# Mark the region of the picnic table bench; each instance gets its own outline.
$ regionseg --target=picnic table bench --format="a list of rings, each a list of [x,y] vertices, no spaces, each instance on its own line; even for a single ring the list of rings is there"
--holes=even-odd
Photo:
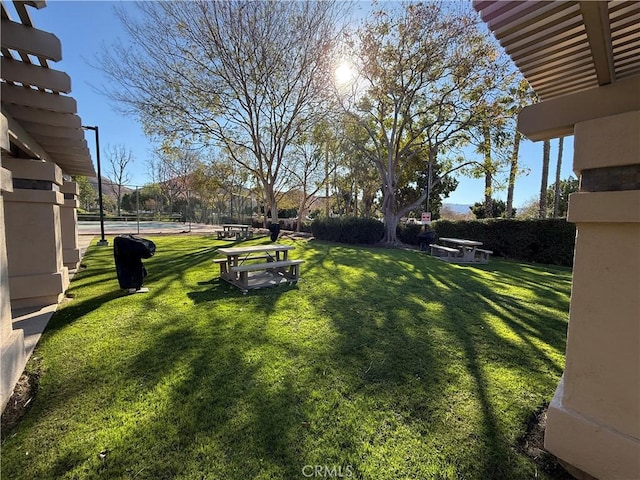
[[[299,277],[299,265],[305,262],[302,260],[283,260],[279,261],[269,261],[265,263],[253,264],[244,264],[230,268],[230,272],[239,274],[236,279],[237,285],[244,292],[251,288],[260,288],[281,283],[283,280],[290,283],[294,283],[298,281]],[[271,274],[267,277],[264,273]],[[251,272],[257,272],[251,276]]]
[[[430,244],[431,252],[431,256],[443,257],[450,258],[458,256],[460,254],[460,250],[455,248],[448,247],[436,244]]]
[[[446,261],[457,263],[488,263],[489,257],[493,252],[492,251],[478,248],[484,244],[479,241],[455,238],[449,238],[443,237],[439,240],[452,246],[447,246],[435,244],[430,244],[431,250],[431,255]]]
[[[482,249],[476,248],[477,258],[478,258],[486,263],[488,263],[490,254],[493,254],[493,251]]]
[[[277,244],[270,244],[266,245],[256,245],[244,247],[224,248],[217,249],[227,257],[212,260],[220,266],[220,278],[237,287],[245,294],[250,289],[260,288],[287,283],[296,283],[299,278],[299,266],[305,261],[301,260],[291,260],[287,258],[288,251],[293,250],[293,246]],[[256,263],[256,260],[268,260],[263,262]]]
[[[228,239],[232,238],[236,240],[241,239],[247,239],[252,238],[253,234],[250,225],[238,224],[222,224],[222,231],[217,232],[218,239]]]

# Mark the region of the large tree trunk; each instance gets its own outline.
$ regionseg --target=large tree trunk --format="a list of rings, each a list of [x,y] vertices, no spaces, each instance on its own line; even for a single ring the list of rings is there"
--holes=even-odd
[[[522,136],[516,128],[514,135],[512,156],[509,176],[507,197],[506,212],[506,218],[513,218],[513,202],[515,183],[518,170],[518,166],[519,148]]]
[[[493,217],[493,209],[492,188],[492,182],[493,178],[492,174],[490,170],[485,170],[485,196],[484,200],[485,210],[487,218]]]
[[[390,189],[388,184],[385,189],[382,210],[384,214],[385,235],[382,242],[394,244],[397,242],[396,229],[398,222],[398,217],[395,211],[396,200],[393,185]]]
[[[396,231],[399,220],[398,216],[390,212],[385,214],[385,219],[384,223],[385,227],[385,235],[383,239],[383,243],[396,244],[397,242],[397,238]]]
[[[329,144],[327,140],[326,144],[325,157],[325,218],[329,218],[329,206],[330,208],[329,201]]]
[[[541,183],[539,203],[539,218],[544,219],[547,215],[547,200],[548,180],[548,176],[550,157],[550,141],[545,139],[543,146],[543,163],[542,168]]]
[[[435,159],[435,150],[432,154],[430,149],[429,157],[429,161],[427,169],[427,182],[425,204],[425,212],[430,212],[430,207],[431,189],[433,181],[433,166]]]
[[[121,185],[118,185],[117,188],[117,216],[120,217],[121,215]]]
[[[491,134],[488,119],[485,118],[483,125],[483,147],[482,147],[484,159],[485,183],[484,197],[485,210],[487,217],[493,217],[493,201],[492,196],[493,172],[493,168],[491,156]]]
[[[271,215],[270,214],[271,223],[278,223],[278,211],[277,202],[274,190],[272,185],[265,181],[263,182],[263,186],[265,194],[265,210],[269,208]],[[267,212],[265,211],[265,225],[267,222]]]
[[[274,223],[278,223],[278,211],[277,202],[274,197],[270,202],[271,216],[271,222]]]
[[[301,227],[303,219],[306,217],[307,208],[306,207],[308,200],[306,192],[306,187],[303,191],[302,200],[299,206],[298,211],[298,220],[296,226],[296,232],[301,232],[302,228]]]
[[[262,216],[263,224],[263,228],[267,228],[268,226],[268,221],[267,217],[268,205],[267,198],[263,191],[262,194],[262,199],[261,203],[262,211],[260,212]]]
[[[560,190],[560,181],[562,161],[563,149],[563,141],[564,137],[559,137],[559,146],[557,163],[555,181],[554,202],[553,215],[555,219],[559,216]]]
[[[354,184],[354,200],[353,198],[354,204],[354,216],[357,217],[359,216],[358,195],[358,186],[356,181]]]

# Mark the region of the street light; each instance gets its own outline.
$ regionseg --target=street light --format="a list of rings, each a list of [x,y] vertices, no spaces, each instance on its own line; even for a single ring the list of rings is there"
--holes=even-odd
[[[99,131],[98,126],[82,126],[81,128],[85,130],[93,130],[95,134],[97,164],[98,187],[99,205],[99,212],[101,235],[101,239],[97,243],[98,246],[108,246],[108,241],[105,239],[104,228],[103,197],[102,192],[101,165],[100,160],[99,137]]]

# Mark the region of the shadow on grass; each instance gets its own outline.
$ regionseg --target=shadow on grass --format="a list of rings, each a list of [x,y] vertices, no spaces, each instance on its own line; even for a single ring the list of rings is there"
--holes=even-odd
[[[224,299],[241,297],[245,295],[250,295],[255,298],[256,297],[268,298],[274,303],[277,297],[287,292],[298,289],[297,284],[286,284],[251,290],[247,294],[243,294],[241,290],[234,286],[218,278],[205,282],[199,282],[199,285],[206,287],[206,289],[187,292],[187,297],[192,300],[195,304],[215,302]],[[273,303],[264,307],[267,315],[272,309]]]
[[[176,333],[163,335],[141,352],[129,366],[131,374],[141,375],[150,395],[162,384],[170,384],[165,401],[153,413],[142,418],[126,436],[113,445],[110,474],[116,476],[127,473],[123,468],[131,464],[132,455],[137,465],[146,465],[143,478],[172,478],[180,474],[209,475],[215,478],[254,478],[271,471],[278,478],[292,478],[298,469],[289,466],[299,464],[301,455],[291,431],[293,420],[297,415],[299,426],[304,418],[295,411],[302,397],[290,376],[284,375],[276,385],[260,380],[259,371],[265,366],[260,362],[248,362],[240,346],[247,345],[246,338],[250,338],[253,345],[265,341],[257,331],[250,329],[244,337],[235,332],[235,343],[228,337],[211,332],[200,338],[181,339],[181,344],[188,353],[183,357],[178,353],[170,354],[169,363],[163,354],[176,351]],[[131,450],[130,446],[155,443],[155,448],[150,451]],[[158,462],[152,457],[161,451],[165,461]],[[149,370],[154,363],[159,365],[158,369]]]
[[[81,319],[85,316],[98,309],[104,308],[108,308],[109,302],[127,295],[120,289],[104,293],[98,296],[79,301],[69,303],[64,308],[57,311],[53,316],[47,325],[46,329],[49,334],[68,326]]]
[[[514,478],[518,471],[510,440],[517,432],[504,431],[504,422],[500,420],[492,394],[497,386],[486,369],[492,363],[524,372],[550,369],[559,377],[563,369],[538,344],[547,343],[560,354],[564,352],[566,321],[558,325],[555,317],[521,301],[512,294],[503,295],[486,284],[485,271],[505,283],[511,283],[533,291],[536,302],[557,306],[557,302],[566,301],[569,287],[564,295],[551,289],[540,277],[544,275],[524,265],[506,265],[496,262],[483,267],[470,267],[447,264],[412,252],[396,253],[390,259],[373,251],[359,250],[355,255],[346,247],[327,245],[323,251],[316,253],[316,266],[339,266],[375,265],[361,285],[354,284],[353,276],[347,281],[339,280],[342,292],[369,291],[369,301],[385,310],[384,318],[377,322],[359,315],[332,314],[333,323],[344,333],[342,346],[337,353],[353,358],[362,355],[362,365],[368,364],[366,383],[382,383],[387,390],[393,384],[399,385],[415,375],[423,380],[438,379],[424,384],[425,391],[431,391],[449,368],[447,358],[453,351],[462,356],[466,371],[472,380],[481,413],[479,438],[485,439],[477,451],[473,469],[459,469],[458,474],[472,478]],[[508,342],[490,326],[486,315],[496,318],[507,326],[516,341]],[[403,310],[407,302],[423,305],[431,303],[437,305],[438,316],[415,314],[416,308]],[[453,341],[445,350],[430,339],[436,327],[446,330]],[[413,395],[408,402],[412,418],[419,418],[426,422],[433,420],[430,416],[421,417],[424,408]],[[363,304],[362,299],[342,294],[340,300],[350,305]],[[557,380],[552,378],[538,386],[552,392]],[[324,299],[325,308],[331,308],[339,298],[329,296]],[[379,298],[397,298],[397,304],[379,304]],[[380,293],[378,297],[371,285],[380,285]],[[377,358],[379,370],[373,367]],[[563,271],[568,281],[570,273]]]
[[[56,461],[40,477],[165,478],[298,479],[305,465],[353,466],[354,478],[378,479],[413,478],[522,478],[524,460],[513,451],[513,418],[527,418],[527,404],[520,392],[501,394],[513,381],[496,375],[496,370],[522,375],[533,383],[523,391],[541,390],[540,397],[551,393],[560,371],[551,354],[564,352],[564,326],[554,309],[567,302],[560,294],[545,302],[553,283],[525,265],[497,262],[481,267],[462,267],[437,261],[417,252],[356,248],[319,242],[300,243],[297,257],[305,259],[299,286],[270,288],[245,294],[217,279],[216,244],[195,248],[187,241],[158,241],[159,254],[146,262],[151,290],[144,300],[128,299],[145,316],[144,323],[122,318],[122,326],[108,332],[123,335],[116,351],[106,349],[77,371],[83,380],[66,377],[58,392],[39,404],[39,414],[64,410],[76,396],[97,404],[100,430],[88,436],[91,447],[70,440],[57,444]],[[116,302],[119,294],[102,285],[101,294],[65,307],[54,320],[52,334],[100,309],[125,308]],[[95,257],[101,276],[108,276],[107,256]],[[82,281],[87,288],[96,289],[102,284],[89,276]],[[99,377],[106,374],[115,378],[107,389]],[[20,472],[15,460],[9,460],[9,471]]]

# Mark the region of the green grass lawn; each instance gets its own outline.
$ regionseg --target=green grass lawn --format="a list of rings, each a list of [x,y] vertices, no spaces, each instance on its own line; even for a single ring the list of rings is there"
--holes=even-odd
[[[27,368],[40,373],[39,391],[29,412],[1,446],[2,479],[94,478],[117,479],[293,479],[316,478],[401,479],[507,479],[546,478],[515,446],[532,412],[552,396],[563,369],[571,274],[570,269],[493,260],[486,266],[451,265],[416,251],[366,248],[311,241],[282,240],[297,245],[290,258],[303,258],[299,284],[252,291],[246,295],[218,279],[215,248],[227,244],[211,236],[153,237],[158,253],[146,261],[148,294],[122,295],[116,279],[112,248],[90,247],[83,261],[87,268],[74,278],[70,290],[75,296],[55,313]],[[268,237],[244,243],[268,243]]]

